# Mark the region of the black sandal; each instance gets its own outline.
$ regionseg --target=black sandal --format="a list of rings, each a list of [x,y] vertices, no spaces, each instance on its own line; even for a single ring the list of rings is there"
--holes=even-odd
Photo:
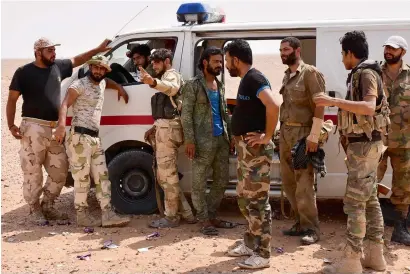
[[[205,226],[200,229],[200,232],[205,235],[218,235],[219,233],[219,231],[213,226]]]

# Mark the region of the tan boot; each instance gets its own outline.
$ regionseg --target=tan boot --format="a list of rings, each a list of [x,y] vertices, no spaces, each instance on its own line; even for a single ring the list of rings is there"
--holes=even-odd
[[[93,217],[93,216],[89,214],[88,208],[80,208],[76,210],[77,224],[77,226],[86,227],[98,227],[102,225],[102,223],[101,219],[97,219]]]
[[[111,209],[107,209],[102,211],[102,226],[105,227],[120,227],[128,225],[129,221],[130,223],[130,218],[125,216],[121,216],[117,214]]]
[[[41,203],[41,208],[43,213],[47,220],[68,220],[68,214],[66,213],[62,213],[58,211],[54,208],[54,201],[49,199],[46,197],[45,196],[43,200]]]
[[[386,262],[383,253],[383,244],[377,243],[373,241],[367,240],[365,240],[363,244],[364,248],[364,258],[362,261],[362,266],[365,267],[370,268],[377,271],[384,271],[386,268]]]
[[[340,260],[334,265],[325,267],[322,272],[326,274],[331,274],[335,273],[340,274],[362,274],[363,270],[361,263],[362,252],[355,252],[350,245],[346,245],[344,252]]]
[[[48,223],[43,213],[39,202],[36,203],[30,206],[30,215],[29,217],[30,221],[36,225],[45,225]]]

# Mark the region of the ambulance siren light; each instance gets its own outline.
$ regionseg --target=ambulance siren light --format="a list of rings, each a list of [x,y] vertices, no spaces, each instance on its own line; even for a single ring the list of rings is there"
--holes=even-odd
[[[177,15],[178,22],[182,22],[186,24],[189,23],[193,24],[194,23],[202,24],[207,23],[221,23],[225,22],[225,13],[220,9],[212,7],[210,5],[202,3],[185,3],[178,8]]]

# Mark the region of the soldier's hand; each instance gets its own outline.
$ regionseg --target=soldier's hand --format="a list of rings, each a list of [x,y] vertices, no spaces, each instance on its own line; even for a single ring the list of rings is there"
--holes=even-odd
[[[17,139],[22,139],[22,137],[19,127],[18,127],[15,125],[13,125],[10,129],[11,134]]]
[[[97,48],[97,49],[99,53],[107,51],[111,49],[111,47],[108,47],[108,43],[109,45],[112,41],[109,39],[105,39]]]
[[[151,127],[150,129],[145,132],[144,136],[144,140],[148,142],[149,140],[149,135],[150,137],[151,133],[152,135],[155,129],[155,127]]]
[[[311,141],[307,140],[306,141],[306,149],[305,153],[307,154],[309,152],[316,152],[318,148],[318,143],[315,143]]]
[[[143,82],[144,84],[153,85],[154,83],[154,78],[150,75],[140,66],[138,67],[140,68],[138,68],[141,73],[140,78],[142,83]]]
[[[118,89],[118,102],[122,96],[123,97],[126,104],[128,103],[129,99],[128,93],[127,93],[123,87],[121,87],[119,91]]]
[[[187,156],[190,160],[193,160],[195,156],[195,144],[187,144],[186,147],[185,152]]]
[[[247,132],[247,137],[245,137],[245,139],[250,146],[260,145],[264,145],[268,144],[271,140],[270,138],[267,138],[266,134],[254,132],[249,132],[248,134]]]
[[[65,126],[63,126],[59,125],[56,129],[54,133],[54,137],[57,142],[61,144],[63,143],[65,134]]]

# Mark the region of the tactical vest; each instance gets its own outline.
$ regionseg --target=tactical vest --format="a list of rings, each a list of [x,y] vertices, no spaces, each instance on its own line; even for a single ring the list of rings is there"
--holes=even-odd
[[[346,136],[350,134],[365,134],[370,141],[372,138],[372,133],[375,131],[380,132],[384,143],[386,144],[388,131],[389,131],[390,119],[389,117],[390,111],[387,99],[384,93],[381,77],[378,77],[378,96],[376,102],[375,116],[354,114],[354,113],[339,109],[338,114],[338,128],[341,135]],[[364,68],[360,68],[352,75],[350,89],[347,93],[346,100],[357,101],[363,101],[362,94],[360,87],[360,80],[361,74]]]
[[[152,115],[154,119],[154,120],[161,119],[173,119],[178,116],[180,115],[178,109],[177,104],[175,103],[177,96],[177,95],[171,97],[161,92],[156,92],[151,98],[151,103]]]

